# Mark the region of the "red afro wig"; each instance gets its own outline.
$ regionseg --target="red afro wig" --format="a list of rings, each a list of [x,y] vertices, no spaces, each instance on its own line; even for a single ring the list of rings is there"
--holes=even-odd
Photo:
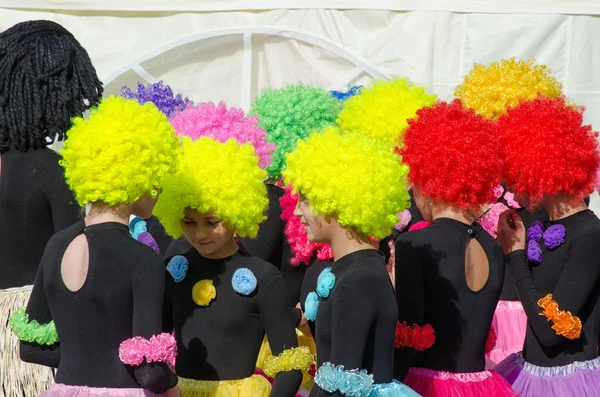
[[[396,148],[397,153],[401,155],[403,160],[410,168],[409,181],[421,189],[422,194],[436,200],[440,200],[464,209],[471,209],[495,201],[494,190],[500,181],[502,168],[495,124],[476,114],[473,110],[465,108],[459,99],[450,103],[440,102],[430,107],[423,108],[418,111],[416,119],[409,120],[409,126],[405,133],[403,145]]]
[[[566,102],[564,96],[551,99],[539,96],[536,100],[526,101],[511,109],[498,120],[501,154],[505,160],[504,171],[504,179],[512,191],[527,196],[532,203],[538,203],[548,196],[564,193],[578,200],[593,192],[600,160],[597,147],[597,139],[598,133],[593,131],[591,125],[583,125],[583,108],[574,106]]]
[[[297,266],[302,263],[310,265],[315,252],[318,260],[323,261],[333,258],[331,247],[327,244],[315,243],[308,240],[308,236],[300,219],[293,214],[298,202],[298,195],[293,193],[291,187],[287,187],[284,194],[280,199],[280,203],[282,210],[281,218],[286,222],[284,233],[291,248],[292,254],[290,262],[293,266]]]

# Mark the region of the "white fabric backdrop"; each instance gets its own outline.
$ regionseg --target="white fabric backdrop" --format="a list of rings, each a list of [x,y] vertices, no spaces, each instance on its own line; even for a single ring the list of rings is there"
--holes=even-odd
[[[0,2],[0,7],[24,9],[81,10],[188,11],[233,11],[244,10],[297,9],[317,8],[322,9],[372,9],[401,11],[420,10],[435,10],[461,12],[534,13],[543,13],[600,14],[600,3],[595,0],[4,0]]]
[[[577,103],[587,107],[586,119],[600,129],[600,18],[595,16],[554,14],[550,12],[579,13],[595,13],[600,10],[600,1],[477,1],[473,0],[385,1],[318,1],[321,6],[365,8],[367,3],[373,8],[417,6],[421,8],[451,8],[457,10],[495,10],[497,13],[463,13],[419,11],[403,12],[385,10],[275,9],[260,11],[200,12],[126,12],[118,9],[205,9],[268,8],[274,2],[241,0],[195,1],[133,0],[128,2],[75,0],[14,0],[11,9],[1,7],[11,2],[0,1],[0,30],[27,19],[48,19],[57,21],[73,32],[88,50],[109,93],[117,93],[121,86],[163,79],[176,90],[196,101],[226,100],[229,105],[246,108],[263,87],[277,87],[300,81],[330,89],[342,89],[350,85],[367,83],[372,78],[406,76],[429,87],[443,99],[450,99],[455,88],[475,62],[485,63],[513,56],[523,59],[535,58],[537,62],[548,65],[563,84],[565,93]],[[503,13],[512,10],[538,10],[541,6],[543,14]],[[277,7],[294,7],[290,1],[277,1]],[[311,7],[318,2],[302,0],[302,4]],[[45,7],[63,8],[63,11],[41,10]],[[81,11],[87,8],[105,9],[113,11]]]

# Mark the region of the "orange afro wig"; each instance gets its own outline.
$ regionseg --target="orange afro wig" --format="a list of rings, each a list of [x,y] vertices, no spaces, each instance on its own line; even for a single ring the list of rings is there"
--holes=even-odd
[[[494,189],[500,182],[502,166],[494,123],[476,114],[474,110],[466,109],[458,99],[450,103],[442,102],[423,108],[417,112],[417,119],[409,120],[409,126],[404,135],[404,145],[395,149],[410,169],[408,181],[420,187],[422,194],[436,200],[440,200],[465,209],[475,208],[495,200]]]
[[[564,193],[578,200],[593,192],[600,158],[597,149],[597,139],[598,133],[593,131],[591,125],[583,125],[583,108],[567,104],[564,97],[552,98],[539,97],[535,100],[523,102],[518,106],[511,109],[498,120],[501,154],[505,160],[504,171],[504,179],[513,192],[527,196],[534,203],[540,203],[544,197]]]

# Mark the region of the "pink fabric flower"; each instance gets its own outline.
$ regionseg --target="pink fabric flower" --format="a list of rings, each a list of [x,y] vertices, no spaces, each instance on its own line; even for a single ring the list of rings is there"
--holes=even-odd
[[[514,209],[520,209],[521,207],[518,202],[514,199],[514,193],[510,192],[507,191],[504,196],[504,198],[509,206]]]
[[[152,336],[149,340],[139,336],[128,339],[121,343],[119,350],[119,357],[122,362],[127,365],[136,366],[140,365],[144,362],[144,358],[148,362],[164,362],[174,367],[177,353],[177,347],[175,339],[171,334],[165,333],[160,334]]]
[[[496,238],[497,234],[498,219],[501,213],[509,209],[509,208],[502,203],[499,202],[491,204],[489,209],[478,221],[483,228],[493,237]]]
[[[119,357],[122,362],[127,365],[137,366],[142,364],[149,347],[150,343],[147,339],[137,336],[132,338],[128,339],[121,343],[119,350]]]
[[[397,215],[399,219],[398,223],[396,223],[395,228],[398,232],[402,232],[408,225],[411,221],[412,220],[412,216],[409,210],[405,208],[405,210],[397,214]]]
[[[496,200],[500,198],[504,192],[504,188],[500,185],[499,185],[495,187],[493,191],[494,192],[494,196]]]

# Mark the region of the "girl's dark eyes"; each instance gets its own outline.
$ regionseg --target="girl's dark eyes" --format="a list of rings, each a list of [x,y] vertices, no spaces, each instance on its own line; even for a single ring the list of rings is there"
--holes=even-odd
[[[186,219],[184,219],[183,222],[185,224],[191,224],[195,223],[195,221]]]
[[[206,221],[207,224],[211,226],[216,226],[220,223],[222,222],[220,221]]]

